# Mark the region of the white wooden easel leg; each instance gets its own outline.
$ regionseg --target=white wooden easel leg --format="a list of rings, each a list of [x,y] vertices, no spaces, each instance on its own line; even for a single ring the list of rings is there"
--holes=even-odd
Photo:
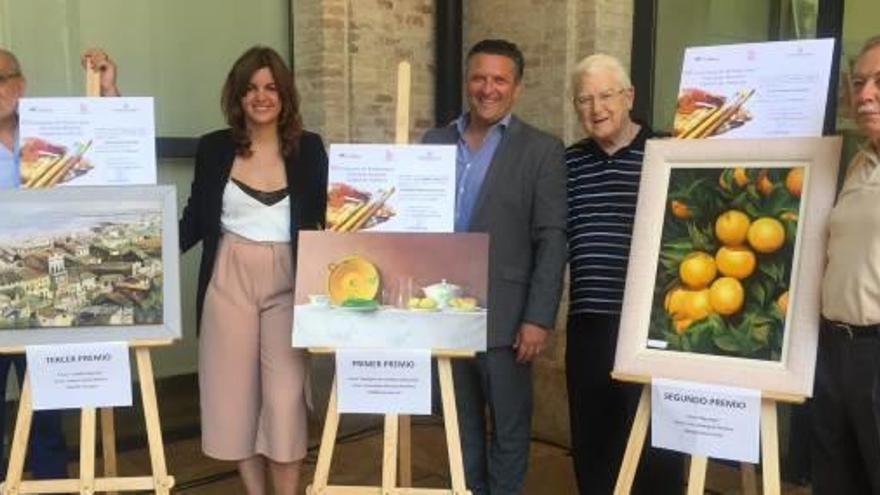
[[[331,386],[329,400],[314,476],[312,485],[307,487],[306,493],[312,495],[322,495],[328,487],[329,473],[340,417],[338,412],[337,399],[337,387],[335,376]]]
[[[437,361],[446,437],[449,459],[452,494],[457,495],[468,493],[465,480],[461,443],[459,435],[459,428],[451,363],[451,359],[447,357],[439,357]]]
[[[3,493],[7,495],[15,495],[19,493],[27,451],[33,413],[28,373],[26,371],[20,392],[18,411],[10,453]]]
[[[708,458],[704,456],[691,456],[690,461],[687,495],[703,495],[704,493],[707,465]]]
[[[153,477],[155,488],[155,493],[159,495],[168,495],[174,483],[174,478],[168,476],[160,425],[153,373],[149,348],[145,347],[136,347],[135,351],[143,405]]]
[[[117,476],[117,455],[115,441],[115,428],[113,408],[100,408],[99,412],[100,416],[102,456],[103,462],[103,473],[105,478],[113,478]],[[114,495],[118,492],[108,492],[108,495]]]
[[[761,404],[761,439],[762,461],[763,495],[777,495],[781,493],[781,489],[779,465],[778,430],[776,401],[764,398]]]
[[[409,144],[409,138],[411,79],[411,64],[405,60],[398,63],[397,94],[395,124],[395,144]],[[407,415],[400,415],[398,427],[399,434],[398,453],[399,487],[412,487],[411,418]]]
[[[650,418],[651,389],[649,385],[644,385],[633,422],[614,492],[615,495],[630,495],[640,457],[645,441]]]
[[[397,480],[398,454],[397,448],[399,439],[398,434],[398,421],[399,419],[397,414],[386,414],[384,418],[383,466],[382,469],[382,485],[383,493],[388,493],[396,487]]]
[[[96,419],[96,409],[93,407],[86,407],[81,409],[80,450],[80,489],[79,491],[81,495],[90,495],[94,493],[95,489],[95,465]]]

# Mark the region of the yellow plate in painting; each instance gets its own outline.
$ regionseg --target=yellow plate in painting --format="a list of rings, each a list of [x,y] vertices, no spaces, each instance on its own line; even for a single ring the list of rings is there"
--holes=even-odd
[[[350,298],[363,299],[374,299],[378,293],[380,279],[379,274],[375,266],[361,256],[353,255],[344,258],[333,264],[329,265],[328,288],[328,293],[332,304],[337,305]]]

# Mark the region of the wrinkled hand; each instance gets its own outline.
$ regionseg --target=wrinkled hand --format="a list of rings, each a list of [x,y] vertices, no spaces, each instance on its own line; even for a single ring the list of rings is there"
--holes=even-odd
[[[548,330],[540,326],[530,323],[525,322],[521,324],[514,342],[513,347],[516,352],[516,359],[518,363],[527,363],[532,361],[543,349],[548,332]]]
[[[97,71],[100,75],[100,84],[101,96],[118,96],[120,94],[116,85],[116,65],[105,51],[99,48],[89,48],[82,53],[81,58],[81,63],[84,69],[89,69]]]

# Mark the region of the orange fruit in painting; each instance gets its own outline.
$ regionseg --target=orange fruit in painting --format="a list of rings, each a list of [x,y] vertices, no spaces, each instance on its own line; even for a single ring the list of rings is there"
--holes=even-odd
[[[715,260],[718,271],[725,276],[741,280],[749,276],[753,273],[756,266],[756,259],[755,255],[748,247],[740,246],[723,246],[716,253]]]
[[[672,200],[670,206],[672,212],[675,217],[682,219],[686,219],[691,217],[692,213],[690,209],[687,204],[681,201],[677,200]]]
[[[774,187],[773,182],[769,178],[766,170],[762,170],[759,174],[756,184],[757,190],[763,195],[769,195],[772,191]]]
[[[709,288],[696,291],[690,291],[685,298],[682,317],[696,321],[705,318],[711,314],[713,310],[711,303]]]
[[[687,291],[681,287],[674,287],[667,292],[664,302],[664,307],[669,315],[674,316],[680,314],[683,310],[684,302],[687,297]]]
[[[748,175],[747,174],[745,168],[741,167],[735,167],[733,175],[734,179],[738,186],[743,187],[747,185],[749,181]]]
[[[744,290],[739,280],[731,277],[721,277],[713,282],[709,290],[709,299],[712,310],[719,314],[727,316],[737,312],[742,308],[744,300]]]
[[[728,210],[717,217],[715,224],[715,232],[717,239],[727,246],[733,246],[742,245],[746,240],[749,227],[751,222],[748,215],[738,210]]]
[[[789,302],[789,292],[785,291],[778,297],[776,303],[777,307],[784,317],[787,313],[788,306]]]
[[[675,319],[673,322],[676,333],[680,335],[686,331],[689,326],[693,323],[693,320],[685,318],[686,319]]]
[[[748,229],[747,239],[752,248],[761,253],[772,253],[779,249],[783,244],[785,240],[785,229],[780,221],[771,217],[763,217],[754,221]]]
[[[786,176],[785,183],[787,189],[793,196],[800,197],[802,192],[803,184],[803,167],[797,167],[791,169]]]
[[[717,269],[713,257],[704,252],[696,251],[685,256],[679,266],[679,275],[684,284],[693,289],[703,289],[714,279],[717,273]]]

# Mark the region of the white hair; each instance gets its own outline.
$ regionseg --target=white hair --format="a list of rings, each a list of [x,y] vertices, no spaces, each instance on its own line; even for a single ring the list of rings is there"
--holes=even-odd
[[[874,35],[866,40],[858,53],[850,62],[850,73],[857,62],[868,52],[880,46],[880,35]]]
[[[601,72],[608,72],[613,76],[624,89],[632,88],[632,84],[629,75],[621,62],[613,56],[602,53],[598,53],[589,56],[581,60],[575,67],[571,75],[572,91],[577,92],[581,83],[581,79],[585,76],[594,75]]]

